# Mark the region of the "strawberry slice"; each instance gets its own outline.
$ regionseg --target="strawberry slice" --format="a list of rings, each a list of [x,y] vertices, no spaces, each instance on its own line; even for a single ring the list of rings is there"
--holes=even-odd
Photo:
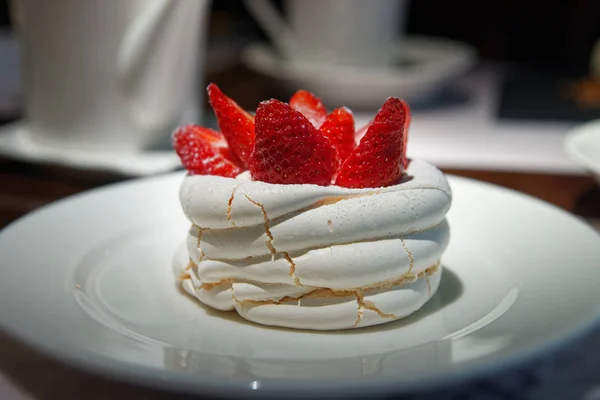
[[[355,143],[358,145],[366,133],[369,127],[372,123],[374,121],[370,121],[370,122],[358,129],[355,134]]]
[[[404,105],[407,111],[406,113],[406,117],[404,125],[404,126],[403,149],[404,153],[402,161],[402,166],[404,169],[408,168],[409,163],[409,159],[406,157],[408,137],[409,135],[409,128],[411,121],[411,115],[410,108],[407,103],[404,102]]]
[[[254,117],[241,108],[235,101],[228,97],[212,82],[207,88],[210,103],[216,115],[219,127],[234,156],[241,161],[241,165],[247,168],[254,145],[255,135]]]
[[[349,109],[343,107],[334,110],[327,118],[320,128],[321,133],[331,141],[331,142],[337,150],[338,158],[342,163],[348,157],[355,147],[354,137],[355,133],[354,119],[352,113]]]
[[[374,121],[381,121],[394,120],[398,123],[403,123],[404,128],[403,137],[403,146],[402,165],[404,169],[408,166],[408,160],[406,157],[408,134],[408,130],[411,120],[411,115],[410,108],[406,102],[396,99],[395,99],[393,107],[384,107],[383,105],[379,113],[375,116]],[[404,113],[398,113],[398,108],[402,108]]]
[[[384,104],[368,128],[366,133],[356,148],[341,167],[335,183],[339,186],[353,188],[376,187],[383,187],[395,184],[399,181],[402,175],[406,161],[405,147],[407,130],[410,111],[406,103],[396,98],[389,98]]]
[[[292,108],[302,113],[318,130],[327,118],[327,111],[321,100],[310,92],[305,90],[299,90],[290,98],[289,104]]]
[[[257,109],[256,118],[256,143],[250,166],[250,171],[253,179],[270,183],[281,184],[313,184],[325,186],[330,184],[338,166],[335,149],[328,139],[323,136],[310,122],[303,114],[295,110],[285,103],[275,99],[271,99],[260,103]]]
[[[218,132],[211,129],[195,125],[187,125],[179,128],[172,133],[172,144],[182,163],[190,174],[209,175],[217,175],[227,177],[234,177],[243,171],[236,163],[236,159],[229,149],[223,136]]]

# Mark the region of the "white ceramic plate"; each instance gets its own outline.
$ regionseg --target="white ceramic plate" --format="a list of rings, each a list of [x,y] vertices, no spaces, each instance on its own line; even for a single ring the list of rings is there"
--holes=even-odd
[[[564,146],[567,153],[576,163],[590,172],[600,184],[600,119],[581,125],[570,131],[565,140]]]
[[[242,54],[242,61],[255,71],[280,81],[293,91],[302,88],[316,93],[328,105],[342,104],[351,108],[378,110],[381,105],[382,100],[390,96],[401,97],[412,103],[426,100],[433,96],[459,76],[473,66],[476,60],[476,52],[469,46],[462,43],[440,38],[409,36],[402,41],[402,46],[395,47],[398,57],[404,57],[410,62],[405,65],[374,67],[343,67],[321,63],[290,61],[282,58],[269,46],[258,43],[249,45]]]
[[[326,333],[269,328],[246,322],[232,313],[212,312],[177,291],[172,270],[173,255],[181,244],[188,226],[180,211],[177,193],[183,174],[179,173],[121,184],[72,197],[36,211],[0,232],[0,326],[11,334],[63,361],[130,381],[177,390],[230,395],[311,395],[384,394],[423,387],[474,376],[522,361],[584,332],[600,312],[600,238],[593,230],[563,211],[518,193],[466,179],[450,177],[455,199],[449,216],[452,233],[451,245],[442,260],[445,270],[440,289],[427,306],[406,320],[358,330]]]

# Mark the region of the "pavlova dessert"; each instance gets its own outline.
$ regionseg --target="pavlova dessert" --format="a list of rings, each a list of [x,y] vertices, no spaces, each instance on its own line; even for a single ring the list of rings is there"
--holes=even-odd
[[[173,145],[188,172],[180,189],[181,206],[191,225],[187,237],[188,264],[182,265],[177,281],[185,291],[206,305],[222,311],[235,311],[248,320],[261,324],[302,329],[327,330],[356,328],[389,322],[408,316],[423,306],[438,289],[442,272],[440,258],[449,243],[449,228],[445,217],[451,205],[451,191],[443,172],[424,162],[405,158],[410,114],[406,103],[396,98],[388,98],[368,126],[356,130],[352,113],[344,107],[328,112],[318,98],[306,91],[299,91],[287,103],[273,99],[259,103],[255,116],[249,114],[212,84],[208,88],[210,102],[217,116],[220,132],[199,126],[183,126],[172,134]]]

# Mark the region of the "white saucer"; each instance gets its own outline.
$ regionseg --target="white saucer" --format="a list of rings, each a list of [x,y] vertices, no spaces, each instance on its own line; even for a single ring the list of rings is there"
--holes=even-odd
[[[580,125],[569,132],[564,142],[564,146],[567,153],[576,163],[591,173],[600,185],[600,119]]]
[[[39,209],[0,232],[0,251],[4,268],[0,268],[0,326],[14,337],[76,367],[151,386],[204,394],[289,398],[297,396],[379,396],[438,385],[492,373],[532,358],[575,339],[591,328],[600,311],[598,261],[600,257],[600,237],[590,227],[564,211],[522,194],[464,178],[448,177],[455,196],[448,218],[452,235],[449,248],[442,258],[444,273],[439,291],[423,309],[406,319],[374,327],[338,332],[298,331],[261,326],[243,320],[235,314],[206,309],[177,290],[171,262],[189,227],[177,199],[183,172],[117,184],[75,196]]]
[[[27,133],[25,125],[20,122],[0,127],[0,156],[26,162],[50,164],[79,169],[109,172],[129,176],[143,176],[172,171],[181,166],[180,161],[175,152],[171,150],[139,152],[98,152],[67,150],[45,146],[30,139]]]
[[[352,108],[371,109],[378,109],[386,98],[390,96],[402,97],[410,102],[417,102],[429,98],[441,90],[455,78],[468,70],[476,61],[475,51],[469,45],[445,39],[408,36],[402,41],[402,48],[396,47],[397,55],[409,61],[407,65],[384,67],[340,67],[327,64],[284,60],[268,45],[257,43],[249,45],[242,54],[242,60],[251,68],[260,73],[282,82],[292,91],[304,89],[314,92],[327,104],[331,106],[345,105]]]

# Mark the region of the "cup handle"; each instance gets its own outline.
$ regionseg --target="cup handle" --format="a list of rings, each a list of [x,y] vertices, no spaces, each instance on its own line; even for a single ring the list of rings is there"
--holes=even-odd
[[[244,0],[246,7],[262,27],[265,31],[278,51],[287,58],[289,58],[300,49],[289,26],[284,20],[279,11],[275,8],[270,0]]]
[[[159,97],[161,91],[155,81],[161,77],[153,72],[155,68],[161,68],[155,64],[148,61],[157,50],[157,44],[160,36],[169,24],[169,19],[177,2],[172,0],[150,0],[129,25],[122,40],[117,58],[117,71],[119,90],[126,100],[128,112],[131,119],[135,124],[144,130],[152,130],[163,129],[170,121],[176,111],[173,104],[163,104],[159,107],[157,102],[152,99]]]

